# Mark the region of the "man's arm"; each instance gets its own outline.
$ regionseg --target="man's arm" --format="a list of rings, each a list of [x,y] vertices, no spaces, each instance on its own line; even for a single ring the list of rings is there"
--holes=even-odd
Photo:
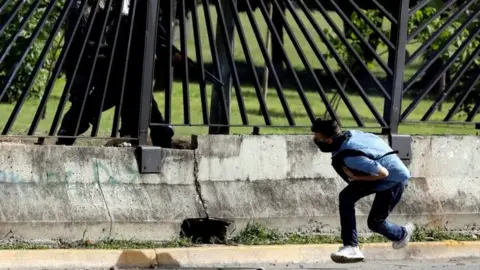
[[[387,169],[382,166],[377,162],[366,157],[349,157],[344,159],[345,165],[349,168],[344,169],[345,173],[353,180],[364,181],[373,181],[383,179],[388,177],[389,173]],[[359,170],[369,175],[363,176],[353,174],[349,169]]]

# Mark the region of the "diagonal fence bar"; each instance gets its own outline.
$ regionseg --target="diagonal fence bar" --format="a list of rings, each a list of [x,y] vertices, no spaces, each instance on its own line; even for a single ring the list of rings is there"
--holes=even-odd
[[[217,48],[215,44],[215,37],[213,29],[211,14],[209,7],[209,0],[202,0],[203,8],[205,16],[208,37],[210,45],[210,50],[214,67],[215,75],[220,77],[224,86],[220,87],[214,87],[212,95],[210,121],[210,123],[229,123],[230,115],[230,102],[225,95],[224,88],[230,86],[223,81],[221,76],[222,72],[220,66],[219,54]],[[218,129],[211,129],[209,133],[217,133],[222,132]]]
[[[217,12],[217,18],[220,23],[220,31],[221,31],[220,35],[223,43],[226,50],[227,59],[233,79],[233,83],[235,90],[238,104],[240,111],[241,118],[244,125],[248,125],[249,121],[248,122],[248,117],[246,112],[245,103],[241,92],[240,85],[240,81],[239,77],[233,56],[232,50],[231,46],[229,46],[231,38],[227,32],[227,26],[221,4],[219,0],[215,0],[215,4]],[[229,8],[226,4],[224,7]]]
[[[422,0],[421,2],[416,5],[412,8],[410,9],[409,13],[409,17],[416,13],[417,11],[423,8],[427,5],[430,4],[431,0]],[[457,0],[454,0],[450,2],[454,2]]]
[[[120,29],[122,25],[123,10],[117,9],[118,14],[116,17],[116,21],[114,39],[112,46],[112,53],[108,64],[108,68],[106,76],[105,84],[101,97],[100,105],[98,109],[95,117],[96,121],[93,123],[92,127],[91,136],[95,138],[98,134],[99,127],[104,109],[105,104],[107,95],[108,87],[110,83],[112,75],[112,69],[114,64],[115,56],[121,59],[121,52],[118,48],[118,40],[120,36]],[[122,81],[120,95],[121,95],[120,99],[123,98],[124,88],[125,82],[125,78],[123,78]],[[115,135],[112,137],[116,137],[116,133],[119,126],[114,126],[111,131],[115,130]],[[127,0],[121,0],[121,7],[124,6]],[[119,118],[117,118],[117,125]]]
[[[368,41],[365,40],[365,39],[359,31],[357,27],[353,25],[353,24],[338,5],[336,4],[334,0],[328,0],[332,5],[336,11],[343,20],[344,24],[348,24],[346,25],[351,29],[364,45],[366,45],[369,51],[373,56],[386,73],[388,75],[392,75],[393,73],[391,69],[388,66],[378,55],[375,50]]]
[[[238,14],[238,10],[234,1],[230,1],[230,7],[233,12],[233,18],[238,34],[239,38],[247,63],[250,72],[253,78],[253,82],[255,90],[256,95],[260,105],[260,110],[264,119],[266,125],[272,125],[271,119],[269,115],[268,110],[265,99],[263,96],[261,88],[260,83],[259,77],[256,71],[256,69],[251,53],[250,49],[248,48],[248,44],[242,24],[240,18]]]
[[[333,29],[344,45],[348,48],[349,52],[353,54],[357,60],[372,79],[375,83],[379,90],[385,97],[389,99],[391,98],[389,94],[374,75],[370,71],[354,48],[352,46],[346,39],[345,35],[341,32],[335,24],[330,16],[327,11],[318,0],[315,0],[315,3],[319,10],[322,14],[327,22]],[[361,85],[352,73],[352,79],[357,87],[359,91],[361,96],[364,100],[378,122],[383,126],[387,126],[387,125],[383,118],[377,110],[369,100],[366,93]],[[349,69],[345,64],[345,70],[349,70]],[[301,4],[303,1],[301,0]]]
[[[186,9],[185,0],[179,0],[180,4],[179,8],[180,8],[181,15],[179,20],[180,22],[180,39],[182,55],[182,71],[183,75],[182,86],[183,90],[184,124],[191,124],[190,111],[190,101],[189,97],[190,93],[189,86],[189,81],[188,58],[189,54],[187,44],[186,21]]]
[[[2,13],[5,7],[6,7],[10,0],[3,0],[0,4],[0,13]]]
[[[199,63],[200,69],[200,79],[199,83],[200,89],[201,101],[203,124],[205,125],[209,125],[209,118],[207,98],[206,80],[203,57],[201,47],[202,49],[202,41],[200,35],[199,22],[197,9],[195,3],[189,3],[193,6],[191,10],[192,18],[193,31],[193,35],[195,43],[195,50],[197,62]]]
[[[385,89],[379,81],[371,72],[368,68],[359,54],[347,40],[345,36],[336,25],[333,20],[319,0],[314,0],[314,2],[318,7],[320,12],[324,17],[327,22],[333,29],[342,42],[347,48],[350,53],[354,55],[355,58],[365,71],[375,83],[378,89],[386,98],[391,99],[390,95]]]
[[[370,26],[375,33],[379,35],[379,36],[385,43],[388,48],[392,50],[395,50],[395,46],[393,44],[378,27],[361,11],[360,7],[356,4],[354,0],[349,0],[350,3],[359,16]],[[382,59],[378,60],[381,61],[381,60]]]
[[[3,49],[0,52],[0,65],[5,59],[5,58],[11,49],[17,39],[19,38],[20,34],[27,24],[28,20],[33,16],[40,3],[40,0],[36,0],[30,7],[30,8],[27,13],[27,16],[23,17],[23,18],[17,30],[13,35],[7,42],[7,45],[4,45]],[[4,93],[0,93],[0,99],[1,99]],[[0,31],[0,36],[2,33],[2,31]]]
[[[403,92],[406,93],[413,85],[418,77],[423,73],[437,60],[460,35],[468,26],[470,26],[475,19],[480,13],[480,10],[479,10],[472,14],[465,20],[461,26],[454,35],[450,36],[447,41],[443,44],[442,48],[436,51],[433,57],[430,58],[428,62],[423,65],[415,73],[405,84]]]
[[[15,18],[22,7],[25,3],[26,2],[22,0],[18,0],[16,4],[13,8],[13,9],[7,18],[5,22],[2,23],[4,24],[0,26],[0,35],[3,35],[5,30],[10,24],[14,18]],[[0,11],[3,11],[3,8],[8,4],[8,0],[6,1],[2,7],[2,9],[0,9]],[[38,4],[39,2],[37,1],[36,3]]]
[[[103,40],[105,31],[107,26],[108,19],[110,14],[110,10],[112,6],[112,0],[106,0],[106,13],[104,14],[105,18],[103,18],[103,22],[101,28],[102,29],[99,36],[97,40],[93,41],[97,44],[96,45],[94,57],[86,89],[83,94],[82,101],[79,113],[79,117],[75,127],[74,136],[77,136],[84,116],[85,106],[89,97],[89,89],[91,88],[97,66],[97,59],[98,61],[101,45],[101,41]],[[88,37],[90,36],[90,32],[87,36]]]
[[[467,98],[472,92],[474,89],[476,85],[480,80],[480,74],[479,72],[475,79],[472,79],[471,81],[465,92],[461,95],[459,95],[455,103],[449,111],[447,115],[445,116],[444,121],[450,121],[455,114],[465,102]],[[469,117],[470,121],[471,121],[473,117]],[[475,112],[473,115],[477,114]],[[474,111],[473,109],[472,112]]]
[[[288,34],[294,42],[294,45],[302,60],[302,61],[307,68],[314,80],[319,94],[331,118],[341,124],[341,122],[337,114],[332,105],[329,101],[326,92],[323,87],[315,73],[306,56],[298,42],[294,39],[294,35],[291,29],[286,22],[286,18],[283,16],[283,22]],[[299,17],[297,13],[290,2],[286,1],[285,3],[287,7],[291,14],[294,18],[308,42],[310,46],[314,51],[318,58],[324,63],[324,58],[319,51],[318,47],[317,47],[312,38],[306,29],[305,26]],[[351,110],[352,114],[358,116],[355,110]],[[351,105],[347,97],[346,105],[348,106]],[[345,99],[345,94],[341,97]],[[336,81],[336,77],[332,72],[331,75],[335,76]],[[277,5],[277,9],[281,9]],[[349,107],[350,110],[352,107]]]
[[[2,135],[6,135],[9,133],[23,106],[28,94],[30,91],[34,83],[36,78],[46,59],[48,52],[52,46],[54,41],[55,37],[59,31],[61,26],[65,20],[66,17],[72,5],[73,1],[69,1],[67,5],[65,5],[58,18],[40,55],[38,60],[35,65],[28,79],[26,85],[22,89],[21,94],[18,99],[14,108],[2,132]]]
[[[424,98],[431,90],[435,84],[440,78],[453,64],[456,58],[463,52],[464,52],[467,47],[471,42],[480,32],[480,27],[473,33],[469,37],[461,46],[447,62],[443,68],[439,71],[436,74],[432,79],[426,89],[414,99],[401,115],[401,120],[405,120],[408,116],[419,104]]]
[[[0,56],[2,67],[0,97],[11,98],[11,90],[17,91],[12,112],[5,120],[2,135],[18,132],[16,123],[27,110],[23,109],[38,80],[44,80],[39,74],[47,69],[44,64],[52,62],[40,100],[27,133],[34,137],[43,129],[47,106],[52,101],[55,107],[48,118],[49,136],[66,137],[62,132],[69,110],[65,114],[74,93],[78,96],[79,117],[72,120],[74,128],[72,138],[80,137],[91,127],[90,137],[102,136],[106,110],[114,107],[111,137],[122,137],[146,145],[149,127],[181,126],[210,128],[210,133],[227,134],[234,127],[306,128],[317,117],[318,111],[345,127],[354,123],[360,128],[371,128],[371,122],[389,134],[396,134],[400,125],[421,103],[428,103],[427,110],[419,122],[435,123],[437,111],[446,123],[463,108],[468,113],[466,123],[474,120],[479,110],[477,98],[479,77],[474,71],[480,51],[477,44],[480,31],[476,28],[480,11],[474,1],[445,1],[438,6],[433,5],[433,0],[400,0],[395,3],[377,0],[363,2],[358,0],[338,1],[270,0],[266,1],[244,0],[149,0],[149,27],[147,31],[138,31],[137,21],[145,20],[136,10],[139,0],[121,0],[50,1],[45,3],[40,0],[18,1],[0,0],[1,19],[2,45]],[[158,107],[154,96],[163,98],[165,121],[150,115]],[[139,116],[132,116],[136,131],[125,136],[129,110],[134,110]],[[55,101],[66,63],[74,71],[68,74],[65,86]],[[58,39],[62,50],[50,60],[46,57]],[[408,18],[427,8],[429,18],[412,18],[416,23],[411,25]],[[68,16],[69,26],[65,40],[61,39],[62,26]],[[416,95],[406,109],[400,108],[410,92]],[[14,83],[24,70],[29,71],[20,87]],[[84,90],[73,82],[80,76],[85,76]],[[85,17],[69,18],[73,6]],[[391,22],[390,34],[385,32],[385,25],[378,25],[383,19]],[[440,107],[448,103],[454,105],[442,115]],[[159,28],[154,41],[148,38],[153,28]],[[372,18],[366,10],[373,10],[383,18]],[[271,76],[267,81],[261,82],[262,70]],[[128,6],[128,13],[122,13],[115,5]],[[414,49],[409,44],[423,40],[423,44]],[[38,53],[31,57],[32,50],[41,42]],[[132,89],[142,93],[138,98],[131,96]],[[141,57],[136,49],[146,43]],[[453,28],[458,30],[448,37],[444,34]],[[272,38],[275,49],[271,50],[267,41]],[[381,98],[384,102],[383,115],[379,110]],[[280,118],[286,122],[281,126],[277,122]],[[434,29],[426,29],[434,24],[440,25]],[[96,91],[95,106],[91,96]],[[139,69],[139,61],[144,63],[143,70]],[[109,48],[105,54],[104,39]],[[73,52],[75,57],[66,59]],[[384,55],[388,52],[388,64]]]
[[[389,11],[386,10],[384,6],[380,4],[377,0],[371,0],[372,2],[378,9],[383,15],[384,16],[393,24],[398,24],[398,23],[397,19],[393,16],[392,15]],[[398,0],[401,1],[405,1],[403,0]]]
[[[50,129],[51,133],[55,133],[58,124],[61,117],[67,101],[67,99],[74,85],[74,81],[77,77],[78,72],[80,68],[80,63],[82,62],[84,53],[87,46],[88,40],[92,31],[95,19],[98,14],[99,6],[99,1],[97,1],[93,9],[90,13],[88,20],[88,27],[87,31],[85,35],[86,39],[82,42],[82,46],[77,60],[75,66],[71,80],[67,80],[67,85],[64,90],[60,99],[60,101],[55,114],[54,120]],[[81,111],[79,115],[80,119],[82,114],[86,98],[88,92],[95,67],[95,63],[98,57],[98,51],[96,50],[93,66],[88,78],[87,86],[79,90],[84,94]],[[38,125],[38,117],[37,122],[32,124],[30,131],[33,135]],[[77,134],[80,121],[77,121],[74,136]],[[46,91],[46,99],[51,94],[51,88],[50,91]],[[52,77],[52,89],[56,77]],[[81,13],[79,15],[78,24],[82,18]],[[73,37],[78,33],[73,33],[71,42],[73,41]]]
[[[477,100],[474,106],[468,115],[466,121],[469,122],[473,121],[474,117],[477,115],[480,110],[480,93],[477,98]]]
[[[272,20],[268,18],[268,12],[266,7],[263,2],[260,2],[260,10],[264,17],[266,21],[268,27],[273,36],[276,40],[278,42],[280,51],[284,54],[284,61],[288,70],[290,71],[293,78],[295,82],[299,96],[309,118],[312,123],[316,119],[312,109],[307,97],[305,91],[289,58],[285,48],[281,43],[282,43],[280,36]],[[299,48],[298,41],[296,41],[287,25],[286,29],[289,34],[290,38],[297,50],[300,54],[303,62],[308,65],[308,61],[306,61],[305,57],[302,58],[302,54],[298,51],[302,49]],[[280,11],[281,20],[285,27],[285,19]],[[273,5],[278,9],[279,9],[279,5]],[[276,4],[276,2],[273,3]]]
[[[126,84],[127,74],[130,61],[129,62],[130,56],[131,46],[133,37],[134,23],[136,18],[137,6],[137,1],[132,1],[129,10],[129,17],[130,23],[128,26],[128,37],[126,43],[126,48],[124,61],[125,63],[123,68],[122,79],[119,96],[117,97],[113,120],[112,125],[112,130],[111,137],[118,137],[119,128],[120,124],[120,119],[123,108],[124,99]]]
[[[28,131],[28,135],[34,135],[39,123],[42,113],[45,109],[48,99],[53,89],[54,84],[59,74],[64,62],[68,52],[73,42],[73,38],[69,39],[66,45],[62,51],[48,81],[39,105],[37,109],[32,122]],[[72,31],[72,37],[76,34],[81,21],[81,17],[79,16],[75,23],[74,29]],[[88,1],[84,0],[81,4],[79,9],[80,13],[84,11],[87,6]],[[59,121],[60,115],[57,113],[53,121],[52,126]],[[51,130],[50,135],[53,135],[54,131]],[[80,57],[78,60],[80,60],[81,56]]]
[[[48,5],[40,20],[30,37],[25,49],[21,54],[20,59],[17,60],[15,65],[8,74],[6,79],[0,91],[0,101],[6,92],[6,91],[11,85],[13,81],[15,76],[24,62],[27,55],[32,48],[33,43],[35,42],[38,36],[48,17],[51,13],[53,9],[57,2],[57,0],[53,0]],[[12,46],[21,31],[22,27],[21,26],[17,33],[14,35],[16,38],[9,40],[12,42],[5,48],[6,51],[4,55],[1,56],[0,64],[10,49],[7,47]],[[26,20],[27,20],[31,17],[27,17]]]
[[[320,28],[318,23],[313,16],[311,12],[308,8],[303,1],[299,1],[300,7],[307,18],[328,49],[335,59],[341,66],[343,70],[347,73],[349,77],[355,84],[360,90],[361,86],[343,59],[339,55],[334,48],[334,47]],[[352,114],[357,124],[362,127],[365,126],[363,122],[358,114],[354,108],[337,77],[329,66],[327,62],[317,48],[315,49],[316,55],[320,60],[323,66],[334,80],[338,88],[339,93],[341,96],[347,107]]]
[[[460,17],[474,2],[475,1],[471,1],[463,4],[463,5],[460,9],[456,11],[454,15],[450,16],[448,20],[438,29],[435,32],[428,40],[409,57],[406,63],[407,66],[411,63],[421,55],[428,47],[432,45],[432,44],[451,23]]]
[[[440,17],[444,12],[456,3],[456,0],[452,0],[454,1],[450,1],[440,9],[432,16],[427,20],[424,21],[420,26],[416,27],[414,31],[407,37],[407,41],[411,41],[415,38],[430,25],[431,25],[433,21]],[[432,0],[426,0],[427,3],[431,1]]]
[[[425,121],[429,120],[432,115],[445,100],[450,93],[451,93],[454,88],[459,82],[462,77],[478,56],[480,52],[480,46],[478,46],[475,50],[469,57],[469,59],[465,62],[463,64],[459,71],[458,70],[455,76],[446,90],[441,93],[430,107],[422,118],[421,121]],[[480,30],[475,33],[477,34],[480,33]]]
[[[266,47],[260,32],[259,27],[254,17],[254,13],[251,5],[249,0],[245,0],[247,10],[246,11],[248,19],[250,23],[263,57],[264,58],[273,78],[275,83],[275,87],[276,91],[281,103],[284,112],[288,122],[290,126],[295,126],[295,121],[292,114],[286,98],[283,92],[282,85],[272,60],[269,55]]]

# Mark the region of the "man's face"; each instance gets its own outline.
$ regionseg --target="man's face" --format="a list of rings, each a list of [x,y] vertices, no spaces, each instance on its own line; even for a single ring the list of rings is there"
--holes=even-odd
[[[333,152],[338,150],[342,142],[340,141],[336,141],[339,143],[335,143],[334,139],[330,137],[328,137],[323,134],[314,132],[313,135],[313,139],[316,145],[319,147],[320,151],[325,152]]]
[[[316,142],[321,142],[330,144],[332,143],[332,139],[320,133],[314,132],[313,133],[313,140]]]

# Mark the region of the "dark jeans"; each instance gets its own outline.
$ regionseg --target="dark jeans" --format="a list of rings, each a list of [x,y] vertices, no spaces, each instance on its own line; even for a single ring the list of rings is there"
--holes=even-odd
[[[354,206],[358,200],[369,195],[376,193],[374,201],[367,222],[369,229],[384,236],[392,241],[398,241],[404,238],[406,232],[402,227],[385,221],[389,215],[401,198],[408,181],[404,181],[389,189],[384,191],[376,191],[370,187],[365,183],[357,182],[353,182],[340,192],[339,200],[339,204],[341,224],[341,235],[344,246],[358,246],[358,240],[357,236],[355,212]]]

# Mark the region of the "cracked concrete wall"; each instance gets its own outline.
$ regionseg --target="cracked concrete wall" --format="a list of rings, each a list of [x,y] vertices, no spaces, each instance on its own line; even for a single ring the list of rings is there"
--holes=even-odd
[[[76,239],[86,238],[94,240],[109,237],[118,239],[167,240],[179,236],[182,220],[189,218],[221,218],[234,221],[233,229],[238,232],[249,222],[255,221],[285,231],[337,232],[339,227],[338,208],[338,194],[345,185],[330,166],[330,155],[319,152],[309,136],[206,136],[198,138],[199,149],[195,150],[162,150],[161,173],[140,175],[134,149],[44,146],[0,144],[0,234],[19,237],[27,240]],[[476,137],[413,137],[413,158],[410,166],[413,176],[404,198],[393,212],[392,221],[403,222],[410,219],[421,225],[461,230],[475,230],[480,221],[480,154],[480,138]],[[356,204],[359,230],[366,230],[366,220],[373,195]]]
[[[310,136],[206,136],[198,138],[199,147],[196,154],[198,166],[198,179],[209,217],[231,219],[235,224],[235,232],[239,231],[249,222],[255,221],[285,231],[306,231],[337,232],[339,228],[338,205],[338,194],[346,185],[336,174],[330,164],[330,155],[321,153],[313,143]],[[414,137],[412,146],[413,156],[411,164],[412,178],[404,198],[394,211],[390,220],[401,223],[411,220],[423,226],[434,227],[443,227],[456,230],[476,230],[476,224],[480,224],[480,178],[479,154],[480,141],[479,137],[430,136],[432,137]],[[373,196],[369,196],[357,203],[358,228],[363,231],[367,230],[366,221]]]
[[[179,236],[180,226],[184,219],[203,216],[203,207],[197,197],[194,175],[194,151],[165,150],[161,161],[163,171],[159,174],[139,175],[134,149],[43,146],[0,144],[0,235],[12,234],[21,238],[32,240],[68,239],[73,240],[85,238],[96,239],[111,237],[118,239],[167,240]]]

